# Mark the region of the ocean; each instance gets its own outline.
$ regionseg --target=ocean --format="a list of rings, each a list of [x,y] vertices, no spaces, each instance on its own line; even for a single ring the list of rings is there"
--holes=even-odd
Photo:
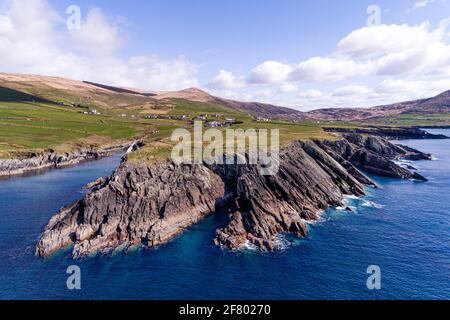
[[[432,154],[437,158],[433,161],[421,161],[412,163],[430,182],[404,181],[372,176],[381,188],[368,190],[367,198],[348,198],[348,204],[356,209],[354,213],[333,209],[327,211],[320,222],[310,226],[311,236],[301,240],[286,238],[285,250],[274,253],[262,253],[250,250],[235,253],[222,250],[213,244],[215,229],[226,225],[226,217],[214,215],[188,230],[168,244],[155,249],[141,249],[73,261],[68,250],[47,259],[34,257],[34,247],[40,233],[52,215],[62,207],[83,197],[82,186],[102,176],[109,175],[119,163],[120,155],[68,168],[48,171],[38,174],[0,180],[0,299],[296,299],[450,299],[450,140],[409,140],[399,142]],[[69,290],[66,285],[67,267],[77,265],[81,270],[81,290]],[[379,266],[381,273],[381,290],[368,290],[367,283],[369,266]],[[436,133],[450,134],[450,130],[429,130]]]

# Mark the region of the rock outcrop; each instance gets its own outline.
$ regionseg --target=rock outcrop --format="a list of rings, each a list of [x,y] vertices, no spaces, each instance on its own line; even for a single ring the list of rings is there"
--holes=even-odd
[[[226,227],[217,231],[215,244],[231,249],[238,249],[250,243],[263,250],[276,250],[279,244],[278,235],[288,233],[301,237],[308,235],[307,223],[318,219],[322,211],[332,206],[342,206],[345,195],[363,196],[367,185],[376,187],[375,183],[360,170],[391,177],[407,179],[425,179],[390,161],[404,157],[415,157],[419,159],[428,159],[429,155],[401,146],[396,146],[381,138],[357,135],[347,135],[337,141],[296,141],[280,152],[280,165],[278,173],[272,176],[261,176],[257,165],[220,164],[214,165],[176,165],[168,161],[150,165],[144,162],[124,161],[110,177],[100,183],[82,200],[62,209],[48,224],[37,245],[36,253],[40,256],[48,256],[61,249],[73,246],[73,256],[77,258],[106,250],[141,245],[153,247],[165,243],[184,230],[210,214],[217,212],[228,212],[229,222]]]
[[[393,127],[371,126],[372,127],[358,128],[324,128],[324,131],[329,132],[333,132],[349,134],[351,133],[356,134],[366,134],[374,136],[377,136],[392,140],[420,139],[449,139],[450,137],[444,135],[438,134],[433,134],[419,128],[415,127],[405,127],[401,128]]]
[[[36,153],[27,155],[28,156],[12,159],[0,159],[0,177],[20,175],[35,171],[64,167],[78,164],[85,161],[94,160],[111,155],[112,151],[121,149],[127,146],[117,146],[104,149],[98,149],[91,147],[80,148],[68,153],[59,153],[52,150],[47,151],[40,154]]]
[[[106,249],[119,247],[123,245],[129,246],[143,244],[150,246],[155,246],[166,242],[191,225],[196,223],[207,215],[215,211],[226,198],[223,180],[203,165],[187,165],[177,166],[169,162],[164,162],[149,168],[145,163],[123,163],[103,185],[95,189],[82,200],[63,209],[49,223],[37,246],[37,254],[41,256],[47,256],[58,250],[70,245],[74,245],[73,254],[75,258]]]

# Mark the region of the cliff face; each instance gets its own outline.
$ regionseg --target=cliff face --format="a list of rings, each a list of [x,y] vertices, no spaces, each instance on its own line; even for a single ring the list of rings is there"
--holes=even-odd
[[[37,254],[41,256],[47,256],[56,251],[74,243],[73,256],[78,257],[104,249],[118,247],[124,244],[128,246],[139,244],[144,244],[150,246],[156,246],[169,240],[177,234],[214,211],[225,197],[224,185],[221,179],[210,170],[203,166],[176,166],[168,162],[165,162],[149,168],[145,163],[123,163],[104,184],[96,188],[82,200],[61,210],[49,223],[37,246]]]
[[[429,156],[411,149],[395,146],[382,138],[347,135],[342,140],[319,142],[295,142],[280,153],[280,170],[276,176],[261,176],[256,165],[175,165],[169,161],[150,166],[145,163],[125,162],[102,184],[96,187],[83,199],[61,210],[48,224],[37,245],[37,255],[47,256],[63,248],[73,245],[73,256],[76,258],[104,250],[138,245],[155,246],[165,243],[184,230],[220,208],[224,208],[229,215],[229,224],[224,228],[217,231],[216,244],[232,249],[237,249],[249,243],[265,250],[277,249],[277,236],[284,233],[291,233],[303,238],[308,233],[307,222],[317,220],[321,212],[331,206],[341,206],[345,195],[364,196],[364,185],[376,185],[357,168],[375,173],[400,178],[424,178],[398,166],[390,160],[405,157],[427,158]]]
[[[382,137],[388,139],[396,140],[407,139],[450,139],[447,136],[439,134],[433,134],[419,128],[414,127],[410,128],[402,128],[388,127],[372,126],[374,127],[360,128],[324,128],[324,131],[329,132],[335,132],[348,134],[352,133],[357,134],[363,134]]]
[[[118,146],[117,148],[103,149],[85,148],[81,148],[70,153],[61,154],[53,151],[48,151],[42,154],[35,154],[27,157],[15,159],[0,159],[0,177],[8,176],[21,175],[28,172],[48,169],[68,166],[77,164],[84,161],[95,160],[110,155],[112,150],[121,148],[126,146]]]

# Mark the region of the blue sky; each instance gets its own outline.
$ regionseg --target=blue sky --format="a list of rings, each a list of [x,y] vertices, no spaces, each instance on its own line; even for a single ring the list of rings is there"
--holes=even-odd
[[[116,85],[139,87],[146,90],[172,90],[190,86],[198,86],[215,94],[237,99],[262,101],[291,106],[303,110],[319,107],[367,106],[432,95],[450,87],[446,56],[450,56],[449,31],[446,27],[439,29],[439,24],[450,17],[450,1],[440,0],[365,1],[235,0],[131,0],[125,1],[97,0],[29,0],[29,8],[17,0],[0,0],[0,44],[9,44],[15,51],[24,50],[23,41],[33,42],[35,50],[42,48],[45,54],[20,54],[13,57],[5,56],[0,65],[1,71],[42,73],[105,82]],[[69,5],[77,5],[81,8],[82,29],[68,32],[65,24],[66,10]],[[367,27],[367,8],[375,3],[381,11],[381,25]],[[30,19],[22,19],[17,12],[29,12]],[[385,43],[394,43],[392,52],[387,51]],[[427,46],[435,48],[432,52],[424,51]],[[41,17],[46,22],[29,21]],[[40,31],[38,36],[32,34],[32,30]]]

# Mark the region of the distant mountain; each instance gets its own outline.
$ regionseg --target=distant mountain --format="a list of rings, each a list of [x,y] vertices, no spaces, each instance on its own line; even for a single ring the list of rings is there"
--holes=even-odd
[[[264,103],[254,102],[245,102],[227,99],[214,96],[202,90],[195,88],[189,88],[181,91],[163,92],[156,93],[155,99],[161,99],[176,98],[189,100],[193,101],[225,106],[225,107],[255,115],[272,118],[295,119],[304,119],[305,117],[304,113],[293,109]]]
[[[0,94],[0,101],[5,101],[13,99],[23,101],[43,101],[61,104],[75,105],[108,109],[124,108],[140,106],[145,106],[152,107],[157,101],[146,95],[126,89],[108,86],[87,82],[77,81],[59,77],[53,77],[34,75],[0,73],[0,87],[2,94]]]
[[[407,114],[418,114],[425,115],[450,113],[450,90],[438,95],[438,96],[431,98],[397,103],[369,108],[354,108],[332,109],[321,109],[312,111],[305,114],[308,118],[319,120],[344,120],[348,121],[355,120],[365,120],[373,118],[379,118]]]
[[[335,121],[341,120],[350,121],[365,120],[373,118],[385,117],[406,114],[438,114],[450,112],[450,91],[445,92],[435,97],[431,98],[411,101],[382,106],[378,106],[370,108],[340,108],[320,109],[308,112],[302,112],[289,108],[264,103],[252,102],[244,102],[217,97],[199,89],[193,88],[183,90],[170,92],[156,93],[156,99],[175,98],[181,98],[194,101],[223,105],[230,108],[265,117],[298,120],[306,120]]]

